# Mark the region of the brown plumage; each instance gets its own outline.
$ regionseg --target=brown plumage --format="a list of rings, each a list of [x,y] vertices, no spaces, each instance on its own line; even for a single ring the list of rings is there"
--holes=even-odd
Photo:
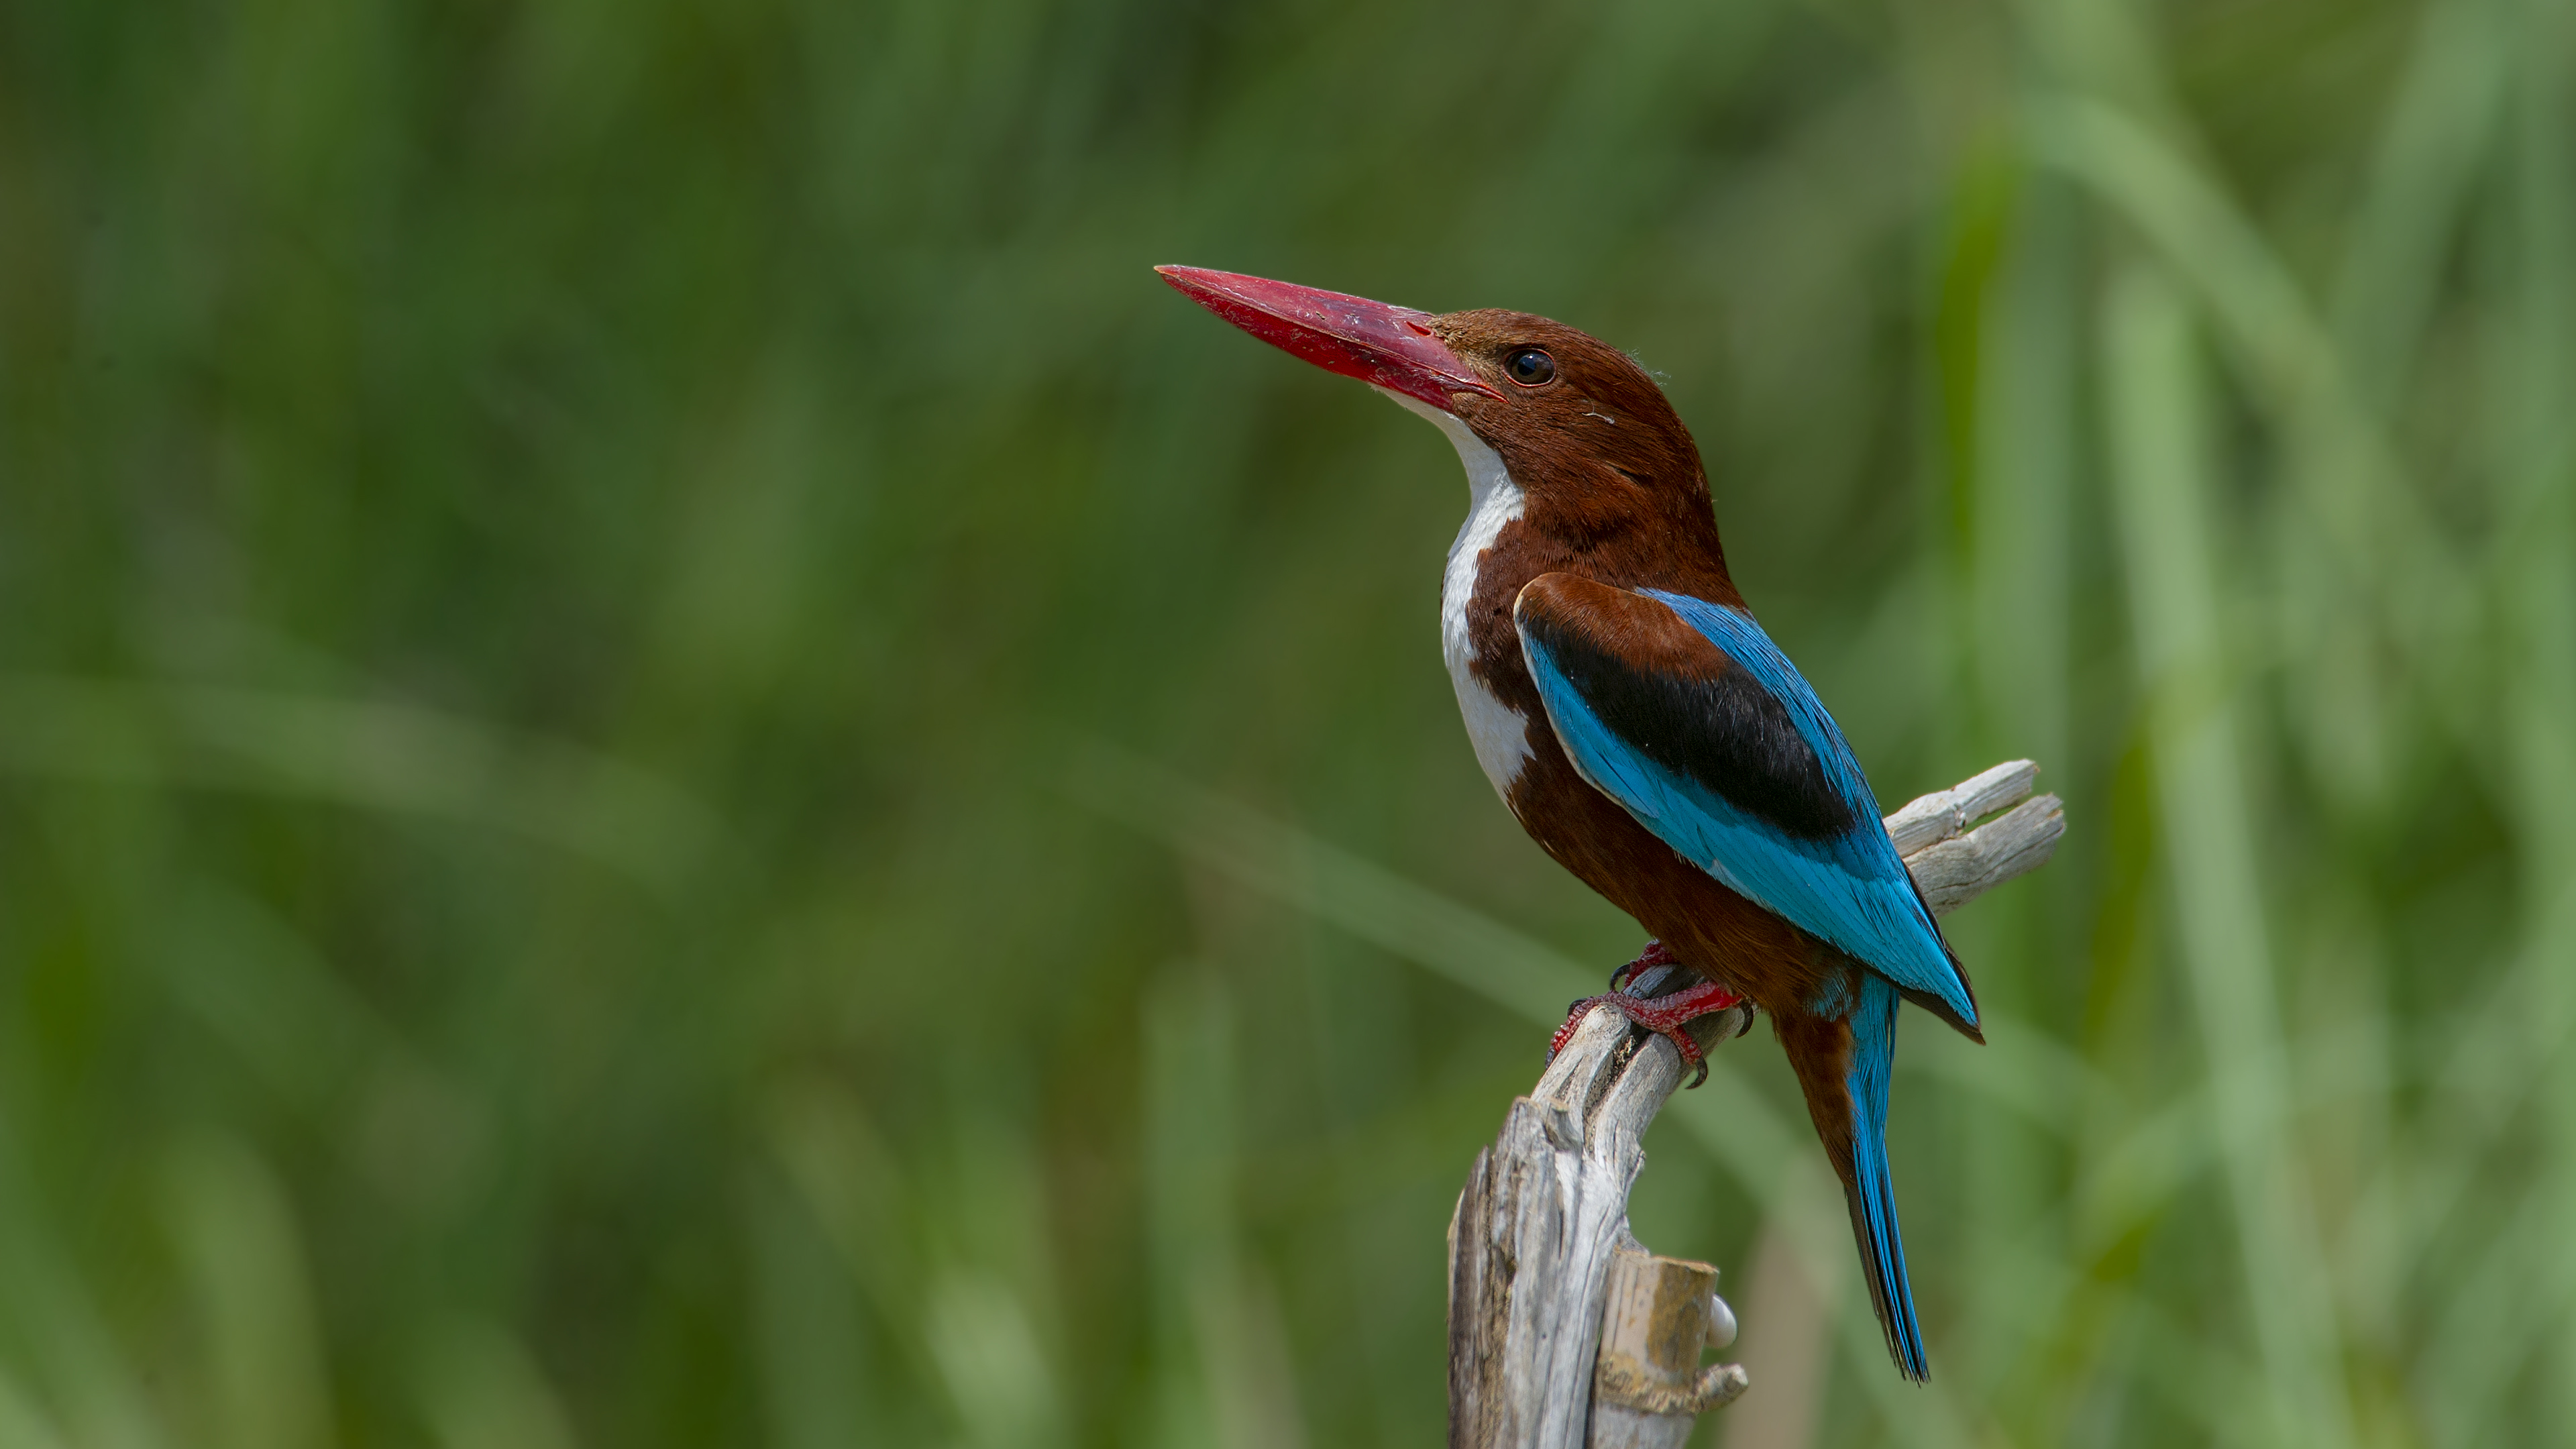
[[[1552,858],[1635,918],[1679,964],[1763,1008],[1796,1073],[1816,1128],[1843,1183],[1874,1304],[1900,1370],[1917,1379],[1929,1372],[1905,1274],[1881,1136],[1898,993],[1981,1041],[1969,986],[1885,837],[1837,730],[1796,725],[1777,688],[1813,702],[1784,660],[1754,668],[1705,633],[1753,627],[1730,578],[1697,446],[1653,380],[1626,355],[1566,325],[1515,311],[1477,310],[1437,316],[1255,278],[1166,267],[1166,278],[1237,325],[1324,367],[1366,380],[1444,427],[1467,466],[1473,503],[1444,584],[1443,647],[1479,759],[1517,820]],[[1748,867],[1849,881],[1862,916],[1818,930],[1854,931],[1885,959],[1865,961],[1721,881]],[[1548,707],[1577,709],[1593,763],[1618,775],[1622,798],[1578,768]],[[1667,839],[1721,840],[1751,827],[1773,840],[1739,861],[1691,859]],[[1649,828],[1656,802],[1698,814],[1690,827]],[[1902,940],[1870,933],[1896,909]],[[1734,610],[1695,625],[1677,608]],[[1548,658],[1549,691],[1532,671],[1536,653]]]
[[[1743,598],[1728,575],[1702,462],[1694,441],[1653,380],[1628,356],[1568,326],[1524,313],[1481,309],[1438,317],[1428,324],[1453,354],[1507,388],[1501,361],[1516,346],[1539,346],[1556,361],[1557,383],[1542,400],[1467,398],[1458,413],[1501,457],[1528,500],[1522,517],[1506,524],[1480,561],[1468,616],[1474,674],[1501,702],[1527,720],[1528,761],[1504,798],[1531,837],[1557,862],[1636,919],[1684,964],[1763,1007],[1776,1020],[1841,961],[1841,953],[1719,883],[1581,778],[1550,728],[1512,618],[1522,590],[1552,574],[1628,591],[1656,587],[1742,608]]]

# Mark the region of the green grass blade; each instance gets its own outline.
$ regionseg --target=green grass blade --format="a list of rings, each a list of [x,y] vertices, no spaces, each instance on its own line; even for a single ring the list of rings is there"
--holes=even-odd
[[[2204,391],[2189,315],[2173,286],[2141,266],[2118,277],[2106,302],[2103,363],[2118,508],[2182,948],[2212,1087],[2213,1128],[2224,1145],[2246,1300],[2272,1396],[2270,1432],[2288,1441],[2338,1449],[2354,1442],[2333,1298],[2289,1114],[2289,1070],[2256,863],[2260,856],[2239,757],[2235,672],[2215,604],[2221,596],[2212,546]]]

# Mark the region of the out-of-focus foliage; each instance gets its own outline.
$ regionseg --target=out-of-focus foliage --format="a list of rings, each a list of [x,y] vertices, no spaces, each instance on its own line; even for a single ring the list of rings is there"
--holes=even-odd
[[[1633,951],[1637,933],[1526,844],[1476,774],[1435,655],[1435,574],[1464,490],[1432,429],[1215,323],[1155,282],[1164,260],[1248,270],[1439,309],[1500,304],[1556,315],[1637,351],[1699,432],[1739,582],[1845,723],[1888,804],[2013,754],[2040,758],[2074,825],[2058,862],[1953,920],[1995,1026],[1982,1051],[1909,1017],[1894,1152],[1936,1382],[1894,1384],[1776,1050],[1757,1032],[1660,1126],[1636,1211],[1646,1241],[1724,1265],[1756,1387],[1705,1433],[1738,1445],[2462,1445],[2576,1440],[2576,48],[2568,6],[2533,0],[1186,4],[1165,0],[291,0],[167,6],[22,0],[0,12],[0,1443],[67,1446],[1400,1445],[1439,1435],[1443,1224],[1470,1155],[1535,1072],[1551,1006]]]

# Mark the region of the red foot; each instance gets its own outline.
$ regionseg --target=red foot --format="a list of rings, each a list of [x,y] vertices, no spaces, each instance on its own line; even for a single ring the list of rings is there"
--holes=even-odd
[[[1661,966],[1676,966],[1680,964],[1659,939],[1649,941],[1637,958],[1614,970],[1610,979],[1611,991],[1619,991],[1644,970]]]
[[[1643,1000],[1615,992],[1574,1002],[1566,1021],[1555,1033],[1548,1052],[1551,1061],[1595,1005],[1609,1005],[1636,1023],[1672,1041],[1686,1064],[1697,1070],[1688,1087],[1696,1087],[1708,1076],[1703,1050],[1683,1027],[1691,1021],[1742,1005],[1743,997],[1703,980],[1679,992],[1656,998]],[[1649,947],[1649,954],[1661,949],[1659,945]]]

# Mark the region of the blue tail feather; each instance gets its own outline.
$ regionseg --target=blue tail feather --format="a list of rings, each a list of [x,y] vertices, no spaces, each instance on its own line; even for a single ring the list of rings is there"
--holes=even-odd
[[[1888,1092],[1900,991],[1876,972],[1863,971],[1857,1006],[1848,1020],[1853,1043],[1847,1084],[1851,1105],[1852,1172],[1849,1184],[1849,1204],[1873,1303],[1897,1366],[1910,1380],[1928,1379],[1928,1361],[1910,1292],[1885,1144]]]

